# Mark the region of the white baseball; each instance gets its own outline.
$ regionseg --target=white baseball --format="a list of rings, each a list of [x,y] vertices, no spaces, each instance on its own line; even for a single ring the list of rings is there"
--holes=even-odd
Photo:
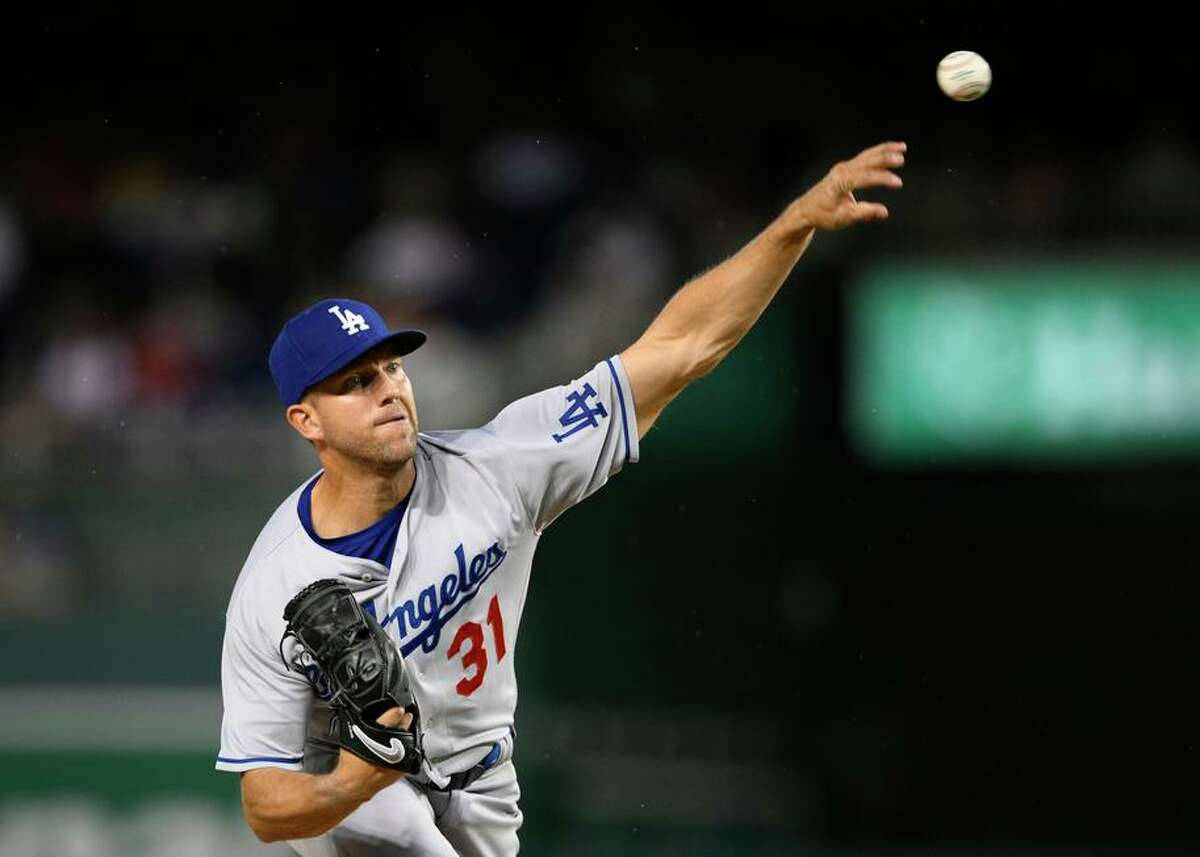
[[[958,101],[971,101],[977,99],[986,93],[991,85],[992,77],[990,66],[982,56],[972,51],[955,51],[944,57],[937,66],[937,82],[942,91],[951,98]]]

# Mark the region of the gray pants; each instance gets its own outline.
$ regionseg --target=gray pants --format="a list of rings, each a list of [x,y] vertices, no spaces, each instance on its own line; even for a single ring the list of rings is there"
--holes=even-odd
[[[514,857],[519,847],[517,832],[523,820],[518,803],[520,794],[515,767],[509,759],[486,772],[465,789],[441,792],[416,785],[404,779],[381,791],[351,814],[330,833],[312,839],[296,840],[287,843],[302,857]]]

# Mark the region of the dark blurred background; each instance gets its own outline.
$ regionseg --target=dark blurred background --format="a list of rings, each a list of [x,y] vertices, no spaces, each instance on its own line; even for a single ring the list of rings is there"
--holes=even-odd
[[[890,221],[818,238],[758,326],[718,371],[686,391],[642,443],[642,461],[552,527],[542,541],[521,633],[518,755],[528,854],[1183,854],[1197,851],[1194,655],[1200,549],[1200,154],[1194,41],[1177,18],[1140,4],[1106,14],[1074,5],[948,4],[669,10],[604,5],[543,12],[237,8],[65,11],[8,22],[0,71],[0,693],[9,726],[0,737],[0,854],[259,854],[237,815],[237,777],[215,773],[223,609],[250,543],[277,503],[316,466],[307,447],[286,427],[265,365],[268,346],[285,318],[323,295],[353,295],[432,335],[409,363],[425,429],[480,425],[512,398],[573,377],[632,342],[675,289],[743,244],[836,162],[888,138],[909,143],[904,191],[862,195],[888,202]],[[993,89],[978,103],[953,103],[934,84],[937,60],[956,49],[980,51],[994,70]]]

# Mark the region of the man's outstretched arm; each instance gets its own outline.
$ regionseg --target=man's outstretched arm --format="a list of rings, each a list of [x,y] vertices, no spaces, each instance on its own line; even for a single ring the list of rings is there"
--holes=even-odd
[[[868,149],[849,161],[836,164],[822,180],[788,206],[766,229],[730,258],[678,290],[640,338],[620,355],[631,385],[637,413],[639,438],[643,437],[669,402],[690,382],[707,374],[734,348],[761,315],[807,247],[816,229],[834,230],[862,222],[885,219],[889,213],[883,204],[856,201],[855,190],[876,187],[901,188],[901,179],[892,171],[904,165],[905,143],[889,142]]]

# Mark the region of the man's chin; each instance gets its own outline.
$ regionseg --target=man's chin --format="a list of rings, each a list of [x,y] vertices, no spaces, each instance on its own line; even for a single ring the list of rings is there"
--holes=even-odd
[[[380,450],[377,461],[381,466],[392,467],[398,470],[412,459],[416,450],[415,437],[390,444]]]
[[[417,445],[415,435],[406,434],[383,443],[377,442],[353,446],[340,447],[339,454],[347,459],[358,462],[358,466],[381,472],[398,472],[413,458]]]

